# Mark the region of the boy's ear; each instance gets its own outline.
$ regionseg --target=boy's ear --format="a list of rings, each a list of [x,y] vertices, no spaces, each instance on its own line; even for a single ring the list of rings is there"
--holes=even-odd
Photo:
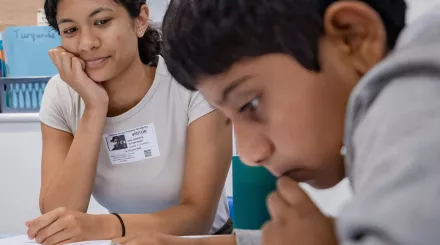
[[[332,39],[351,62],[359,74],[365,74],[369,70],[383,58],[386,52],[386,41],[387,37],[385,28],[381,18],[377,12],[365,3],[358,1],[335,1],[326,11],[324,18],[324,29],[327,36]]]

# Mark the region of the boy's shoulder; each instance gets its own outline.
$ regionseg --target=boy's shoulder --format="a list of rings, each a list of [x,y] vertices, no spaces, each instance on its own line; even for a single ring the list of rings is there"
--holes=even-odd
[[[409,48],[416,46],[423,46],[423,44],[432,45],[440,45],[440,4],[435,6],[430,10],[426,12],[405,28],[400,35],[396,46],[396,50],[399,50]]]
[[[402,32],[394,49],[388,55],[385,59],[378,64],[360,80],[352,93],[350,100],[352,104],[363,104],[362,108],[368,109],[383,89],[393,82],[398,82],[399,78],[407,77],[413,75],[422,76],[434,73],[440,73],[440,5],[439,5],[406,27]]]
[[[425,88],[436,88],[440,85],[440,5],[406,27],[402,33],[395,48],[383,61],[378,64],[360,80],[352,92],[346,114],[345,143],[348,152],[354,153],[354,135],[362,131],[367,131],[385,123],[388,118],[401,110],[410,111],[416,106],[415,100],[420,104],[428,104],[432,106],[432,100],[440,96],[437,89],[428,92]],[[354,156],[348,154],[346,161],[351,164],[354,160]],[[352,165],[347,164],[348,174],[352,174]],[[373,120],[368,120],[372,115],[376,115]]]

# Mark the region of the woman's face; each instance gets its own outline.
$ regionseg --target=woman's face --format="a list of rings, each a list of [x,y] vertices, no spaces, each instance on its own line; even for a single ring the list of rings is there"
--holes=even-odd
[[[131,18],[123,5],[119,4],[112,0],[61,0],[58,5],[57,10],[57,21],[61,37],[63,48],[85,61],[86,65],[85,71],[90,78],[97,82],[101,82],[109,80],[117,76],[123,71],[136,61],[140,61],[138,50],[138,38],[142,37],[148,26],[148,10],[145,5],[141,13],[141,17]]]

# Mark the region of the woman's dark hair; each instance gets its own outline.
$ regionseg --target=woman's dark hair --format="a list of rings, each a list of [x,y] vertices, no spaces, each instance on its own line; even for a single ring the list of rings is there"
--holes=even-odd
[[[139,38],[138,41],[139,52],[141,60],[144,64],[150,64],[157,65],[158,60],[158,56],[161,51],[161,36],[159,32],[151,27],[148,27],[148,29],[142,38]],[[47,20],[50,26],[59,33],[60,33],[56,18],[57,14],[57,10],[58,4],[61,0],[45,0],[44,8]],[[141,7],[144,4],[146,4],[146,0],[111,0],[118,4],[119,4],[125,7],[131,17],[134,18],[140,15]]]
[[[325,11],[330,5],[339,0],[172,0],[164,18],[162,27],[163,39],[163,55],[168,68],[177,81],[187,88],[193,90],[197,84],[199,77],[221,74],[230,68],[236,62],[251,57],[256,57],[271,53],[283,53],[295,58],[304,68],[315,71],[319,71],[320,67],[318,60],[318,43],[320,38],[324,33],[323,22]],[[361,0],[376,11],[380,16],[387,32],[387,45],[389,49],[393,48],[400,33],[405,25],[406,4],[404,0]]]

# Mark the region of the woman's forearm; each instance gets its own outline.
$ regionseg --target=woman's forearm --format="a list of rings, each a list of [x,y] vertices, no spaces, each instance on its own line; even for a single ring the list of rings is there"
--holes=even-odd
[[[124,222],[126,229],[126,235],[141,234],[144,232],[149,231],[157,232],[179,236],[192,235],[207,235],[212,225],[214,218],[208,211],[205,211],[197,205],[183,204],[156,213],[148,214],[120,214]],[[115,216],[110,214],[111,215],[98,215],[99,225],[101,228],[102,233],[99,239],[113,239],[121,236],[121,225],[119,221]]]
[[[100,149],[104,124],[106,116],[106,110],[88,110],[86,109],[80,121],[79,126],[71,146],[65,160],[60,167],[57,175],[48,186],[43,195],[42,206],[42,213],[46,213],[58,207],[64,207],[84,212],[88,211],[87,210],[95,178],[97,165]]]

